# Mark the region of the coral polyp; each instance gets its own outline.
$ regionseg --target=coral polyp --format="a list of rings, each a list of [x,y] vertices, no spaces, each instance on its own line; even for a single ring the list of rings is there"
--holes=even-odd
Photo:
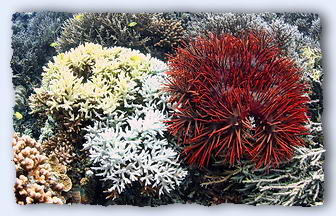
[[[292,59],[284,56],[272,34],[265,31],[247,31],[235,36],[228,34],[218,36],[213,34],[203,37],[199,37],[178,49],[175,56],[170,56],[169,63],[168,80],[165,90],[171,94],[170,101],[176,108],[171,120],[167,122],[171,133],[177,136],[180,144],[185,146],[183,154],[188,163],[202,167],[207,166],[210,160],[223,160],[232,165],[244,158],[248,158],[254,161],[257,167],[266,166],[277,166],[284,160],[292,158],[294,146],[302,146],[304,142],[301,136],[306,134],[307,114],[306,104],[309,99],[306,85],[302,79],[302,72]]]

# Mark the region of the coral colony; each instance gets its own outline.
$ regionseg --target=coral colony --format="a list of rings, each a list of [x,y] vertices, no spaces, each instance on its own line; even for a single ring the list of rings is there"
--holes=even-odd
[[[78,203],[98,205],[117,205],[156,206],[177,203],[196,203],[208,206],[224,203],[233,203],[257,205],[314,206],[323,204],[324,178],[323,168],[324,150],[321,119],[323,109],[322,84],[323,80],[322,57],[319,41],[321,29],[320,19],[317,14],[293,13],[266,13],[252,14],[171,12],[167,13],[82,13],[36,12],[30,13],[17,13],[13,15],[12,57],[13,83],[15,92],[13,149],[16,172],[14,191],[17,203],[22,205],[41,203],[66,204]]]

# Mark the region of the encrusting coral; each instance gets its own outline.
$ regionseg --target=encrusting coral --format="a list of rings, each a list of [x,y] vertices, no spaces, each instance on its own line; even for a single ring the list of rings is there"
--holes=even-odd
[[[162,87],[164,79],[162,74],[154,74],[146,77],[137,82],[129,93],[124,102],[123,109],[118,109],[103,122],[96,122],[93,127],[87,127],[88,134],[86,136],[87,141],[84,145],[84,149],[89,150],[91,159],[95,165],[94,169],[97,173],[110,187],[107,191],[111,194],[107,197],[116,198],[123,192],[136,183],[140,183],[141,193],[167,194],[177,187],[188,173],[181,166],[178,160],[178,153],[174,150],[172,141],[168,140],[165,135],[166,127],[163,121],[167,119],[167,95],[159,91]]]
[[[60,194],[60,192],[64,190],[64,185],[59,180],[59,176],[53,171],[51,166],[48,162],[48,158],[43,154],[41,152],[41,145],[34,140],[27,136],[20,137],[15,134],[13,138],[14,161],[17,173],[17,178],[14,187],[16,198],[18,204],[45,203],[63,204],[64,200]]]
[[[75,47],[86,42],[96,43],[106,47],[120,46],[135,49],[140,51],[143,53],[149,53],[153,56],[164,60],[167,53],[172,53],[175,47],[177,47],[183,36],[184,29],[179,21],[175,19],[170,19],[165,17],[159,13],[140,13],[136,14],[122,13],[85,13],[75,15],[72,19],[67,20],[63,26],[63,30],[56,43],[58,52],[63,52]]]
[[[72,182],[68,175],[67,174],[68,169],[67,166],[60,163],[58,157],[55,155],[49,155],[48,161],[51,166],[52,170],[57,173],[58,180],[63,186],[63,191],[68,192],[71,188],[72,190]]]
[[[183,154],[189,163],[205,167],[212,158],[232,165],[244,158],[250,158],[256,162],[256,167],[267,166],[277,166],[284,160],[293,156],[295,146],[301,146],[305,143],[300,136],[308,133],[305,125],[308,121],[306,104],[309,99],[306,95],[306,85],[302,80],[302,73],[292,60],[281,55],[281,50],[276,45],[272,36],[267,32],[252,32],[248,31],[237,37],[228,34],[219,36],[213,35],[206,37],[200,37],[178,49],[177,54],[169,59],[170,70],[166,73],[170,76],[166,89],[171,95],[170,102],[175,103],[175,112],[169,122],[169,129],[173,135],[178,136],[181,144],[185,146]]]

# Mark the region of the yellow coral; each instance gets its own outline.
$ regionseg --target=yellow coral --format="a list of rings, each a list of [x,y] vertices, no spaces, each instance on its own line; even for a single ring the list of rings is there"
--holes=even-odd
[[[305,59],[305,66],[309,75],[313,80],[317,82],[320,81],[322,75],[322,71],[321,68],[316,68],[316,64],[320,61],[322,57],[321,50],[317,49],[313,49],[309,47],[306,47],[302,49],[302,55]]]
[[[80,119],[85,120],[92,118],[97,114],[109,114],[115,110],[123,100],[133,83],[150,73],[151,67],[155,62],[155,59],[130,49],[121,47],[105,48],[99,45],[91,43],[87,43],[65,53],[61,53],[53,58],[53,61],[49,62],[42,75],[42,84],[40,88],[35,89],[35,93],[30,98],[30,106],[33,112],[41,112],[47,115],[64,116],[71,117],[72,121]]]

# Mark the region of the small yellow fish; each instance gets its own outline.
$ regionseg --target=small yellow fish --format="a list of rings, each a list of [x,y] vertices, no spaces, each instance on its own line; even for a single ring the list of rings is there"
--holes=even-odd
[[[56,42],[54,42],[49,45],[52,47],[57,47],[59,44]]]
[[[19,112],[15,112],[14,115],[16,119],[21,120],[23,117],[23,115]]]
[[[73,19],[78,20],[82,20],[84,18],[84,14],[79,14],[73,17],[75,18]]]
[[[139,23],[135,22],[132,22],[128,24],[129,27],[133,27],[137,25]]]

